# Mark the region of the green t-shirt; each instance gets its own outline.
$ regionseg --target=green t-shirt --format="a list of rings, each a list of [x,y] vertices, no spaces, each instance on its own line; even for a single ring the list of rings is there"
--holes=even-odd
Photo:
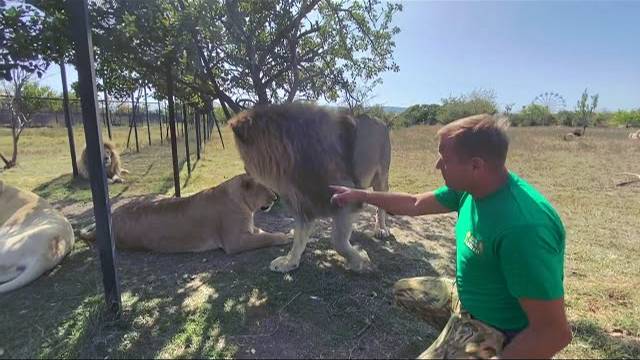
[[[502,330],[521,330],[529,324],[517,298],[544,300],[560,299],[564,294],[563,288],[565,240],[565,232],[561,219],[553,207],[536,189],[513,173],[509,173],[508,182],[495,192],[481,199],[474,199],[470,193],[453,191],[445,186],[435,190],[436,199],[444,206],[459,213],[455,230],[457,253],[457,266],[456,281],[459,297],[464,309],[477,319]]]

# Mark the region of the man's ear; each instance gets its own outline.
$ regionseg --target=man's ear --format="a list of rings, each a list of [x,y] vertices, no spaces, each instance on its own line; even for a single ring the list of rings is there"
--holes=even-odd
[[[471,165],[473,170],[478,170],[483,168],[488,165],[487,164],[485,160],[479,157],[472,157],[471,160]]]

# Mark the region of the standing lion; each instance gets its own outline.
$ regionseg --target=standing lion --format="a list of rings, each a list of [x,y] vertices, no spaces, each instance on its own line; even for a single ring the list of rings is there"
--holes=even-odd
[[[295,217],[294,243],[289,253],[272,261],[270,267],[272,271],[287,272],[297,268],[311,232],[314,220],[320,217],[331,217],[333,221],[332,241],[337,252],[346,258],[348,267],[356,272],[369,269],[371,264],[366,251],[355,249],[349,242],[352,231],[353,216],[360,206],[340,208],[330,203],[332,192],[329,185],[341,185],[360,188],[372,187],[377,191],[387,191],[390,160],[390,140],[388,128],[381,122],[366,116],[356,117],[332,112],[312,105],[298,104],[262,106],[238,114],[230,122],[237,147],[249,174],[281,195]],[[376,235],[388,236],[389,232],[385,223],[386,213],[378,208],[376,219]]]
[[[122,168],[120,157],[118,152],[114,144],[108,141],[103,141],[104,149],[104,164],[107,177],[109,183],[124,183],[123,174],[129,174],[128,170]],[[86,151],[86,145],[82,152],[78,166],[78,172],[82,178],[89,179],[88,167]]]

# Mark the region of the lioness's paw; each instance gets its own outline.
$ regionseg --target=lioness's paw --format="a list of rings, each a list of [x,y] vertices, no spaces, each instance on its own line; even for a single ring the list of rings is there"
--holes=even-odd
[[[296,269],[300,264],[292,261],[288,255],[284,255],[286,256],[281,256],[273,260],[270,265],[270,270],[276,272],[280,272],[285,273]]]
[[[288,236],[287,234],[281,233],[277,233],[278,237],[277,244],[281,245],[285,244],[289,244],[293,242],[293,237]]]

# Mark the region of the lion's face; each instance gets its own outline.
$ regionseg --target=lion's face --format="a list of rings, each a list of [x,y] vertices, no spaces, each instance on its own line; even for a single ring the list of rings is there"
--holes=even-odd
[[[246,174],[242,176],[241,183],[241,190],[246,201],[250,206],[253,211],[255,211],[259,209],[263,211],[269,211],[277,199],[277,195],[272,191]]]
[[[109,169],[111,166],[112,162],[112,158],[113,154],[112,154],[111,150],[105,147],[104,152],[104,165],[106,169]]]

